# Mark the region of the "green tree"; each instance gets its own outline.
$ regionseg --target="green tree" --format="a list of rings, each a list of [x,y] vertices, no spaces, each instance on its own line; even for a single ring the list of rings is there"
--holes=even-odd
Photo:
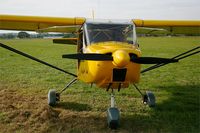
[[[18,38],[30,38],[30,34],[29,34],[26,32],[22,32],[24,31],[18,33]]]

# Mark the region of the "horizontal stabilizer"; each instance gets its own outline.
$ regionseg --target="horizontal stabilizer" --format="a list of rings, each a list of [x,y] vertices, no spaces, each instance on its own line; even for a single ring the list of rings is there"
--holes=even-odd
[[[76,38],[55,38],[57,39],[53,39],[53,43],[62,44],[67,44],[76,45],[77,44],[77,40],[79,39]]]

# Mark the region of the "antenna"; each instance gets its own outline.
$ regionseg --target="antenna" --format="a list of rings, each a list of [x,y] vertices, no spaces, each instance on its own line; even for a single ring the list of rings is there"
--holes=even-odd
[[[92,18],[94,21],[95,13],[94,15],[94,10],[92,8]]]

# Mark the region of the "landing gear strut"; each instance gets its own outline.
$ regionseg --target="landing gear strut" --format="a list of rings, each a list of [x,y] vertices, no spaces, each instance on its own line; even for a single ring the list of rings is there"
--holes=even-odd
[[[67,84],[59,93],[55,91],[57,90],[53,89],[49,90],[48,95],[48,105],[53,106],[57,105],[56,104],[56,102],[60,101],[60,97],[61,93],[65,91],[66,89],[77,81],[77,78],[75,78]]]
[[[117,129],[119,126],[120,113],[118,109],[118,108],[115,107],[115,99],[114,94],[112,89],[111,98],[111,106],[112,107],[108,108],[107,112],[107,116],[108,126],[112,129]]]

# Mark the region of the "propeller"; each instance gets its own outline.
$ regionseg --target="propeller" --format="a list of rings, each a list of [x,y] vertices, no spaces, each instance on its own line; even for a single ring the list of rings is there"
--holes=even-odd
[[[175,59],[179,61],[180,60],[188,57],[196,54],[200,53],[199,49],[198,51],[196,50],[200,48],[200,46],[198,46],[194,48],[180,54],[171,58],[171,59]],[[144,72],[150,71],[157,68],[161,67],[168,64],[169,63],[158,63],[145,69],[140,72],[142,73],[146,73]]]
[[[78,54],[66,54],[61,57],[64,58],[75,59],[82,60],[86,60],[103,61],[113,61],[113,56],[109,55],[111,54],[106,54],[90,53],[84,53],[86,54],[80,53],[76,53]],[[178,62],[178,60],[174,59],[165,58],[153,57],[138,57],[135,55],[131,55],[130,60],[132,62],[140,64],[149,64],[166,63],[171,63]]]
[[[131,59],[131,61],[139,64],[151,64],[166,63],[171,63],[178,62],[178,60],[174,59],[165,58],[153,57],[140,57],[132,56]]]
[[[113,57],[107,54],[103,54],[93,53],[84,53],[86,54],[80,53],[76,53],[78,54],[68,54],[62,55],[62,58],[76,59],[81,60],[87,60],[102,61],[112,61],[113,59]]]

